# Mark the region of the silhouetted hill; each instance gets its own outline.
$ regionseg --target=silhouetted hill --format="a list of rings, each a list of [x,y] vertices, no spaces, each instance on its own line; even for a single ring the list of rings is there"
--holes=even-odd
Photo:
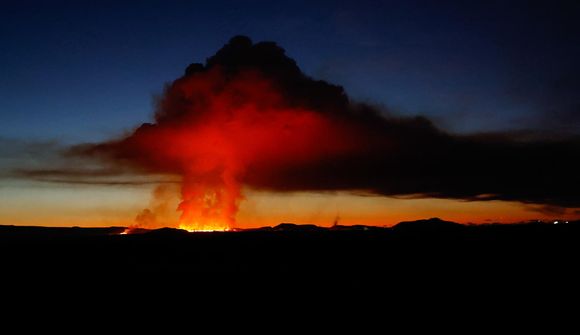
[[[70,227],[53,227],[31,226],[0,225],[0,239],[13,238],[25,238],[29,239],[36,238],[41,238],[43,239],[57,237],[57,238],[68,237],[86,237],[93,236],[114,235],[119,234],[125,230],[125,227],[104,227],[92,228]]]
[[[334,225],[329,228],[330,230],[345,231],[373,231],[386,229],[388,228],[375,226],[359,225]]]
[[[126,229],[122,232],[125,234],[141,234],[148,233],[154,231],[154,229],[138,228],[131,227]]]
[[[324,230],[325,228],[317,226],[313,224],[302,224],[286,223],[282,223],[272,228],[272,230],[277,231],[301,231],[305,232],[310,231],[317,231]]]
[[[455,276],[468,280],[497,277],[521,280],[537,279],[547,274],[565,280],[572,278],[576,256],[580,251],[580,224],[573,222],[566,224],[552,224],[542,223],[499,225],[463,225],[437,219],[401,223],[392,228],[356,226],[337,226],[329,228],[285,223],[272,228],[210,233],[189,233],[180,229],[163,228],[140,234],[119,235],[125,227],[95,228],[60,228],[0,226],[0,250],[3,260],[0,266],[3,274],[27,274],[32,278],[49,274],[83,274],[118,277],[128,274],[146,277],[153,274],[178,274],[187,278],[197,278],[202,274],[233,274],[246,276],[279,275],[286,277],[319,276],[334,278],[356,277],[356,282],[391,281],[402,276],[410,281],[437,276],[455,280]]]
[[[165,228],[156,229],[152,230],[149,230],[145,232],[149,237],[154,236],[175,236],[186,235],[190,234],[188,231],[181,229],[165,227]]]
[[[453,231],[453,232],[464,229],[466,227],[461,224],[449,221],[445,221],[439,218],[432,218],[428,219],[413,221],[404,221],[399,223],[392,227],[393,230],[398,232],[421,233],[440,233]]]

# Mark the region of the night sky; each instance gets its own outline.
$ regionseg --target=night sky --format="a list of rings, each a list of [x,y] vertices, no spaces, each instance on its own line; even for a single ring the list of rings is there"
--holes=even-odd
[[[6,1],[0,7],[0,204],[0,224],[37,224],[66,225],[77,223],[81,225],[129,224],[143,207],[151,206],[148,186],[111,187],[40,181],[13,172],[25,169],[50,169],[62,163],[61,149],[84,143],[102,142],[128,134],[143,122],[150,122],[165,86],[181,76],[189,63],[203,63],[235,35],[248,35],[254,42],[275,41],[307,76],[342,86],[352,100],[374,105],[387,117],[424,116],[443,132],[459,136],[487,133],[527,140],[566,141],[580,136],[580,4],[570,1],[259,1],[101,1],[94,3],[82,1]],[[573,217],[580,215],[575,202],[528,203],[502,198],[490,202],[459,199],[396,199],[379,194],[359,196],[333,189],[331,194],[311,192],[286,193],[250,192],[247,204],[242,206],[238,221],[247,226],[267,224],[290,220],[329,224],[339,218],[346,223],[391,224],[400,219],[441,216],[463,222],[512,221],[558,216]],[[31,202],[38,206],[34,215],[29,212]]]

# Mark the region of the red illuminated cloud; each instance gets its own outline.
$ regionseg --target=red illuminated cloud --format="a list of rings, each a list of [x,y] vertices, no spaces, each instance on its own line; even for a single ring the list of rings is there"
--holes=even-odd
[[[200,229],[225,223],[229,226],[233,226],[238,203],[241,198],[241,187],[249,173],[254,176],[270,176],[272,171],[279,171],[293,167],[308,166],[323,159],[334,160],[351,157],[365,146],[366,136],[364,130],[338,114],[322,113],[308,106],[300,106],[289,102],[276,83],[260,72],[252,69],[242,69],[232,76],[224,68],[217,66],[184,77],[176,81],[167,92],[155,124],[146,124],[137,129],[132,135],[119,141],[103,144],[90,149],[99,152],[105,152],[111,156],[154,172],[180,174],[183,178],[181,209],[183,213],[181,221],[192,222]]]
[[[577,164],[572,160],[556,169],[552,161],[572,158],[580,146],[578,140],[567,140],[564,144],[544,141],[526,142],[516,141],[510,136],[453,136],[441,131],[425,118],[386,118],[374,107],[351,103],[341,87],[313,79],[303,74],[292,59],[288,58],[280,47],[270,42],[253,44],[247,37],[235,37],[204,64],[191,64],[185,74],[169,86],[159,104],[154,123],[142,125],[127,137],[77,150],[86,155],[101,155],[120,164],[131,165],[150,172],[182,175],[182,223],[202,229],[219,225],[232,227],[243,185],[280,191],[303,190],[356,190],[387,195],[406,195],[464,199],[500,199],[580,207],[580,195],[562,184],[579,181]]]

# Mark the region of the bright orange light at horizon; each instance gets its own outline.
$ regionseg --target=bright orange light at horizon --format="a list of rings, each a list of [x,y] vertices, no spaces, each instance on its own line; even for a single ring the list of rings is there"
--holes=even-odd
[[[268,184],[275,183],[276,176],[272,171],[290,171],[294,168],[324,159],[333,159],[357,152],[365,138],[358,128],[344,121],[316,111],[294,106],[286,102],[283,96],[270,81],[256,73],[250,72],[241,74],[224,84],[223,72],[210,71],[191,77],[187,77],[175,82],[162,103],[162,108],[167,114],[157,115],[157,124],[143,126],[117,146],[124,156],[130,156],[134,162],[155,172],[181,175],[180,213],[179,226],[195,231],[234,229],[240,203],[244,200],[242,190],[243,184],[249,181]],[[144,223],[153,222],[156,213],[152,212],[141,216]],[[185,95],[188,103],[182,103]]]
[[[311,193],[307,192],[279,193],[244,189],[245,201],[240,203],[240,208],[234,228],[256,228],[264,226],[274,226],[282,222],[310,223],[322,226],[331,226],[338,216],[339,224],[392,225],[405,221],[435,217],[460,223],[517,222],[532,220],[580,220],[580,208],[570,209],[563,213],[552,213],[536,211],[536,206],[504,201],[477,201],[469,202],[445,199],[399,199],[377,196],[359,196],[346,193]],[[147,200],[155,186],[123,187],[112,188],[103,186],[77,187],[48,186],[44,184],[7,185],[3,194],[11,195],[0,200],[0,225],[67,227],[126,227],[135,225],[135,215]],[[179,213],[175,211],[179,200],[179,190],[177,184],[169,200],[163,199],[167,204],[167,213],[160,212],[157,223],[151,226],[143,225],[139,228],[179,227]],[[35,203],[35,210],[30,210],[30,202]],[[153,209],[157,206],[153,204],[149,207]]]
[[[211,232],[228,231],[233,230],[224,223],[216,222],[207,222],[202,224],[195,222],[191,224],[180,224],[178,228],[190,232]]]
[[[520,222],[531,220],[541,220],[546,221],[559,219],[572,221],[580,219],[580,208],[570,209],[563,213],[550,213],[537,211],[533,205],[526,205],[515,202],[497,201],[479,201],[469,202],[445,199],[396,199],[378,196],[359,196],[346,193],[276,193],[244,189],[246,200],[240,204],[240,208],[235,225],[232,229],[256,228],[266,226],[274,226],[282,222],[309,223],[321,226],[331,226],[336,219],[340,225],[362,224],[367,225],[384,225],[391,226],[401,221],[409,221],[434,217],[461,223]],[[15,186],[7,186],[4,193],[12,196],[2,198],[0,202],[0,225],[67,227],[127,227],[135,224],[135,213],[139,211],[153,187],[147,186],[115,188],[96,186],[77,188],[28,184],[26,188],[19,184]],[[179,200],[179,190],[176,188],[171,201],[167,204],[168,210],[165,216],[161,212],[155,225],[140,227],[150,229],[168,227],[179,228],[179,214],[174,210]],[[35,210],[30,210],[30,202],[35,203]],[[184,229],[195,230],[186,225]]]

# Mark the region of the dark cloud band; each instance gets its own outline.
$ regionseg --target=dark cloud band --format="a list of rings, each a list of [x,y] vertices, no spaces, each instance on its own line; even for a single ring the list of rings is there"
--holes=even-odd
[[[215,104],[220,103],[217,97],[227,96],[227,108],[241,110],[249,105],[267,118],[275,118],[282,113],[305,111],[318,121],[311,124],[326,130],[317,136],[311,134],[308,127],[299,127],[297,122],[289,123],[290,134],[287,138],[297,143],[302,139],[311,141],[302,147],[270,134],[266,139],[277,145],[280,154],[268,151],[268,157],[251,156],[255,146],[236,147],[236,156],[245,159],[235,174],[238,182],[252,187],[277,191],[318,190],[350,190],[390,196],[429,197],[468,200],[506,200],[566,207],[580,207],[579,176],[580,167],[576,158],[580,151],[580,138],[551,140],[533,139],[523,140],[515,134],[464,136],[450,134],[436,127],[424,117],[408,118],[387,117],[377,107],[351,102],[342,87],[308,77],[299,69],[294,60],[286,56],[284,50],[272,42],[253,43],[248,37],[237,36],[203,64],[191,64],[184,75],[169,86],[159,104],[154,124],[144,124],[127,137],[74,149],[75,154],[104,157],[121,165],[132,165],[152,172],[186,174],[185,161],[159,153],[172,145],[170,134],[192,134],[191,147],[196,145],[196,135],[206,124],[223,125],[224,130],[245,115],[238,110],[220,124],[214,118]],[[254,142],[245,139],[261,136],[260,127],[256,126],[240,136],[240,145]],[[204,157],[192,156],[186,162],[203,161]],[[272,112],[277,107],[283,112]]]

